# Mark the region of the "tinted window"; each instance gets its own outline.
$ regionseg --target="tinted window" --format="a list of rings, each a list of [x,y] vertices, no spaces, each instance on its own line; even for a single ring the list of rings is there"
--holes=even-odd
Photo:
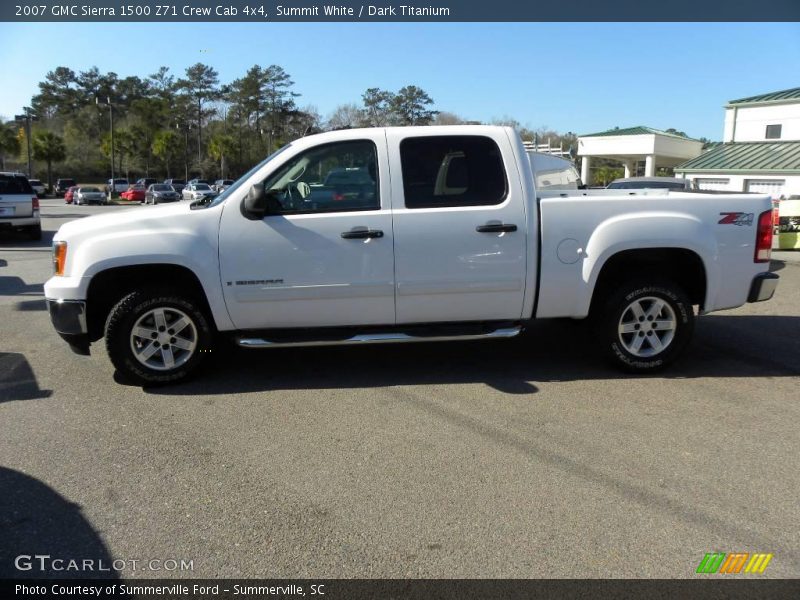
[[[779,123],[778,125],[767,125],[766,128],[765,139],[781,139],[781,133],[782,127]]]
[[[375,146],[371,141],[349,141],[318,146],[300,154],[290,160],[265,181],[265,190],[277,190],[282,214],[291,214],[315,212],[331,212],[365,210],[376,210],[380,208],[378,185],[377,154]],[[358,176],[344,176],[345,172]]]
[[[151,187],[153,191],[172,191],[172,187],[170,185],[162,184],[155,184],[151,186]]]
[[[0,174],[0,194],[33,194],[33,191],[26,177],[11,175],[4,175]]]
[[[405,203],[408,208],[493,205],[502,203],[506,196],[506,178],[500,150],[492,139],[479,136],[440,136],[403,139],[400,147]]]

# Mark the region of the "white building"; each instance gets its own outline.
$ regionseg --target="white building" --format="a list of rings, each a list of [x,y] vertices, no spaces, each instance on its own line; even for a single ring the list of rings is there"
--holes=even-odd
[[[679,135],[643,126],[615,129],[578,137],[578,155],[581,159],[581,180],[587,185],[591,184],[592,159],[596,157],[614,160],[622,163],[625,170],[625,177],[637,176],[639,163],[644,162],[644,176],[655,176],[659,167],[671,168],[697,156],[702,152],[703,142]]]
[[[800,193],[800,87],[731,101],[725,107],[724,131],[723,142],[705,153],[676,167],[676,176],[690,178],[698,188],[703,189],[767,193],[776,198]]]

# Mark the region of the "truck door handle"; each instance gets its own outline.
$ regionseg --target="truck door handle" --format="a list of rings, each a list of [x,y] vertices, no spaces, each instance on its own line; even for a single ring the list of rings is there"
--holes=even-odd
[[[507,224],[496,222],[477,226],[476,229],[477,232],[486,233],[492,233],[513,232],[517,231],[517,225],[513,224]]]
[[[345,239],[358,239],[381,238],[385,235],[382,230],[373,230],[365,228],[358,228],[341,233],[341,237]]]

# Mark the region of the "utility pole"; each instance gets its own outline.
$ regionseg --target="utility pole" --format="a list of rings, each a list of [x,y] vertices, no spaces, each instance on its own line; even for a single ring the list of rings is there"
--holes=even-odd
[[[189,141],[189,137],[190,123],[186,121],[183,126],[183,128],[185,135],[184,155],[185,173],[184,182],[188,185],[189,177],[188,147]],[[181,129],[181,123],[176,123],[175,127],[179,130]]]
[[[23,107],[24,114],[20,115],[15,115],[15,121],[24,121],[25,125],[25,132],[27,148],[27,172],[28,178],[32,178],[32,161],[31,138],[31,122],[39,119],[34,115],[30,107]]]
[[[202,142],[201,138],[202,122],[202,118],[201,99],[198,95],[198,137],[197,135],[198,143],[198,168],[201,169],[202,159]]]
[[[111,185],[109,191],[109,199],[111,199],[115,192],[115,175],[114,171],[115,167],[115,156],[114,133],[113,105],[111,102],[110,97],[106,97],[106,104],[109,108],[110,118],[110,132],[111,154]],[[100,106],[99,98],[95,97],[96,105]]]

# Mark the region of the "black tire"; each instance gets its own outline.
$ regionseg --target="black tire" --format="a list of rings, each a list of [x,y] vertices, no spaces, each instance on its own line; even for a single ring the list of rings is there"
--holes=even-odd
[[[152,288],[133,292],[122,298],[110,312],[105,328],[106,347],[112,363],[122,376],[135,384],[152,385],[174,383],[188,378],[195,373],[210,349],[213,337],[213,332],[208,319],[197,300],[185,297],[175,290],[164,288]],[[155,340],[134,335],[133,330],[138,325],[152,330],[159,329],[159,338]],[[166,316],[164,329],[158,328],[157,321],[148,321],[155,310]],[[171,331],[168,326],[186,317],[191,325],[184,325],[180,333]],[[141,348],[141,357],[149,350],[153,353],[152,358],[143,363],[134,352],[134,346]],[[194,349],[190,352],[172,344],[179,342],[185,344],[194,342]],[[167,365],[166,352],[177,364],[171,368]],[[151,344],[157,348],[162,341],[167,349],[150,348]],[[172,337],[167,341],[161,337]]]
[[[693,307],[688,297],[681,287],[667,280],[653,281],[633,281],[617,286],[594,317],[594,330],[602,352],[614,365],[625,371],[639,373],[654,372],[672,363],[683,351],[691,339],[694,328],[694,316]],[[633,331],[623,333],[626,328]]]
[[[42,231],[41,224],[37,224],[39,225],[31,226],[28,230],[28,235],[31,240],[36,241],[40,241],[42,238]]]

